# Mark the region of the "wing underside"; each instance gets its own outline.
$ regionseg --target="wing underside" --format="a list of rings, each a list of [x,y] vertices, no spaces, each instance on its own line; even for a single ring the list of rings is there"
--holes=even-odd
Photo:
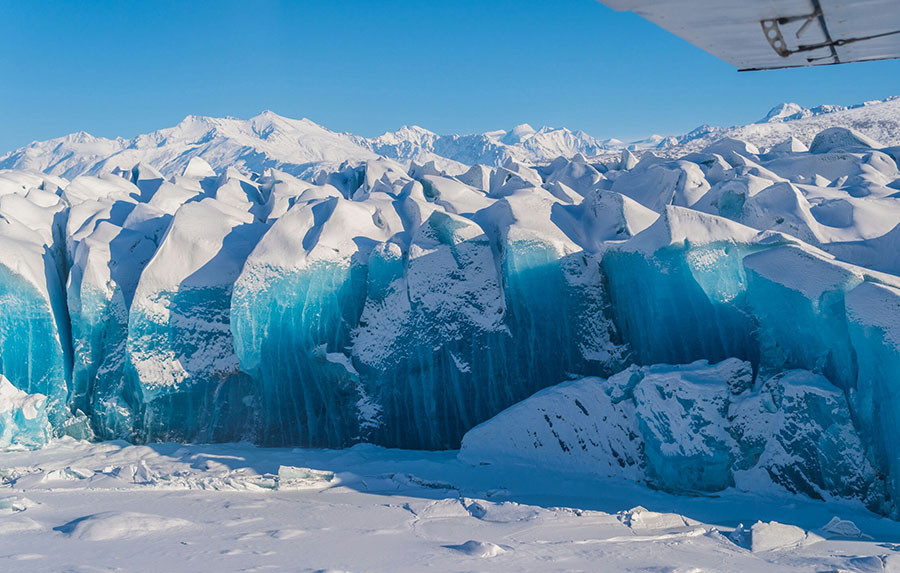
[[[900,0],[600,0],[603,4],[620,11],[632,11],[693,44],[743,70],[756,70],[833,64],[895,58],[900,57]]]

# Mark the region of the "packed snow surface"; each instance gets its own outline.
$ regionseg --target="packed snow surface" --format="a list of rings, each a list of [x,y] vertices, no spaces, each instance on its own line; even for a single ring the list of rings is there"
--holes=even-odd
[[[582,135],[523,127],[484,135],[501,155],[466,155],[467,138],[442,138],[414,128],[369,141],[269,114],[248,121],[190,118],[178,127],[128,142],[79,137],[6,155],[0,178],[0,449],[51,447],[47,456],[89,455],[90,446],[68,440],[124,440],[137,444],[250,442],[261,446],[359,449],[359,444],[428,450],[460,449],[458,461],[442,458],[441,467],[541,468],[569,480],[615,480],[674,494],[789,496],[900,518],[900,451],[898,444],[900,353],[900,180],[896,99],[848,109],[785,109],[742,131],[711,132],[654,152],[607,143],[592,149]],[[343,488],[340,470],[285,455],[266,471],[222,475],[228,458],[202,460],[201,474],[148,466],[155,447],[115,445],[135,458],[125,470],[70,463],[50,469],[1,468],[19,453],[0,455],[0,478],[25,493],[50,479],[112,489],[119,481],[187,489],[226,487],[307,495]],[[615,518],[616,527],[664,529],[663,538],[760,554],[815,547],[824,533],[765,515],[741,516],[728,534],[697,529],[692,517],[639,509]],[[142,538],[199,527],[190,516],[139,506],[92,508],[51,527],[71,543]],[[411,503],[405,514],[504,524],[543,514],[541,508],[452,499],[429,508]],[[506,537],[477,536],[476,529],[435,546],[448,559],[518,560],[524,551]],[[26,533],[47,528],[35,517],[0,528]],[[831,569],[875,567],[864,561],[832,563]],[[420,477],[404,477],[402,488],[427,487]],[[287,527],[269,538],[287,539],[305,535]],[[855,531],[838,520],[830,533]]]
[[[10,572],[126,569],[130,571],[423,571],[837,571],[868,572],[895,571],[899,566],[900,533],[895,522],[848,503],[825,504],[785,493],[750,494],[730,489],[711,497],[670,495],[635,483],[587,475],[568,475],[550,467],[528,469],[501,464],[472,466],[455,459],[455,453],[393,450],[362,444],[343,450],[259,448],[247,444],[185,445],[166,442],[136,447],[122,442],[86,443],[64,438],[37,452],[9,452],[0,457],[0,569]],[[315,487],[298,487],[296,481],[319,476]]]

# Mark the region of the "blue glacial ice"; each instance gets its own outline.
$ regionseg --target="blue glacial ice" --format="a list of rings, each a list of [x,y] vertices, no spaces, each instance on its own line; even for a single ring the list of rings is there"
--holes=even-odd
[[[15,387],[8,379],[0,374],[0,451],[8,449],[26,449],[37,448],[47,444],[53,434],[48,415],[48,403],[47,396],[37,393],[30,394]]]
[[[231,310],[234,345],[241,369],[250,375],[259,404],[260,442],[268,444],[310,444],[346,446],[360,439],[362,431],[377,422],[377,408],[369,399],[346,352],[350,345],[352,330],[362,312],[365,294],[366,266],[362,258],[375,246],[376,240],[356,240],[344,230],[353,225],[361,233],[388,238],[387,225],[374,205],[346,200],[333,189],[314,190],[308,202],[297,203],[275,222],[252,251],[234,285]]]
[[[230,328],[230,303],[232,288],[246,258],[265,228],[248,210],[241,210],[218,198],[207,197],[199,201],[187,203],[175,214],[156,252],[141,274],[128,315],[128,332],[125,347],[124,383],[136,397],[134,431],[139,438],[155,440],[224,441],[244,438],[253,413],[251,380],[239,367]]]
[[[29,394],[45,396],[47,402],[45,406],[52,421],[61,426],[67,418],[67,383],[71,369],[70,338],[65,309],[64,283],[60,276],[62,266],[58,228],[60,217],[65,215],[64,202],[54,193],[31,187],[25,195],[10,194],[0,197],[0,312],[0,372],[17,388]],[[44,182],[39,178],[28,183],[40,185]]]

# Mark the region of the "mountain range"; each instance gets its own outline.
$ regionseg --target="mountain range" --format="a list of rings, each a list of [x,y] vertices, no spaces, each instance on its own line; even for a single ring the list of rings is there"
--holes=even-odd
[[[560,156],[571,157],[579,154],[589,158],[604,158],[619,154],[624,147],[639,153],[652,152],[669,158],[700,150],[721,137],[737,138],[765,149],[793,137],[808,145],[819,131],[832,126],[850,127],[886,145],[900,145],[900,96],[850,106],[822,105],[807,109],[791,102],[773,107],[762,120],[751,124],[726,128],[703,125],[681,136],[654,136],[631,142],[597,138],[580,131],[547,127],[535,129],[525,123],[511,129],[466,135],[440,135],[418,126],[406,126],[373,138],[332,131],[308,119],[292,119],[267,111],[249,119],[189,116],[175,126],[130,138],[107,139],[82,132],[33,143],[0,156],[0,169],[28,169],[68,178],[130,168],[138,163],[149,164],[168,176],[182,173],[192,158],[200,157],[218,171],[230,165],[242,171],[262,173],[268,167],[303,177],[348,162],[354,163],[384,157],[405,163],[424,164],[433,161],[438,169],[458,173],[475,164],[499,166],[511,161],[529,164],[545,164]]]

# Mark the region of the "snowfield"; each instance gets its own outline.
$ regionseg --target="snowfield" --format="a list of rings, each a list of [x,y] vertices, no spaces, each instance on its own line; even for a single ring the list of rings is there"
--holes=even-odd
[[[498,571],[892,571],[900,567],[900,529],[894,521],[877,517],[855,505],[828,505],[785,494],[752,495],[729,490],[707,497],[676,497],[631,483],[561,473],[552,468],[494,465],[470,466],[455,459],[455,453],[391,450],[361,444],[345,450],[260,449],[243,443],[206,446],[165,443],[134,447],[121,442],[90,444],[66,438],[38,452],[4,453],[0,470],[5,485],[0,491],[0,562],[4,571],[67,571],[124,569],[131,571],[422,571]]]
[[[0,157],[0,557],[3,570],[421,570],[743,570],[878,571],[900,569],[900,448],[897,444],[900,366],[900,99],[855,106],[779,106],[758,124],[624,144],[562,129],[522,127],[479,135],[443,137],[413,126],[371,140],[266,113],[250,120],[189,117],[178,126],[129,140],[104,140],[81,134],[34,144]]]

